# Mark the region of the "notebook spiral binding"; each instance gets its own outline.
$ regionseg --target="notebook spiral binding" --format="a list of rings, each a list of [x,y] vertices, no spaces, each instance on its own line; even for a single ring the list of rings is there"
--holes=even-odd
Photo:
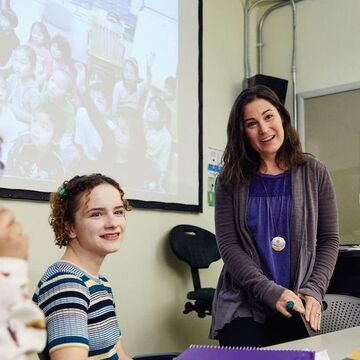
[[[254,351],[252,350],[260,351],[264,351],[269,352],[267,351],[282,352],[287,352],[291,351],[295,352],[304,351],[313,352],[310,350],[290,349],[268,349],[256,347],[245,347],[227,346],[207,345],[202,345],[192,344],[188,347],[190,348],[197,349],[205,348],[203,349],[212,349],[233,350],[245,350]]]

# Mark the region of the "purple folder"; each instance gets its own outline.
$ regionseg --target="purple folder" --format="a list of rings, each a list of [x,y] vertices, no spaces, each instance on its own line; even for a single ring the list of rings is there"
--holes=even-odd
[[[282,350],[255,348],[238,348],[220,347],[208,345],[192,345],[179,355],[175,360],[253,360],[315,360],[315,351],[295,350]]]

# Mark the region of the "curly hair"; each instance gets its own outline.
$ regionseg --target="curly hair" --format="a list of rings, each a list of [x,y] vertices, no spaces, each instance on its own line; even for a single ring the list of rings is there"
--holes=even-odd
[[[291,124],[291,120],[290,115],[273,90],[263,85],[257,85],[244,90],[239,94],[232,107],[229,118],[227,128],[227,144],[222,158],[223,166],[223,171],[219,176],[220,183],[226,186],[233,185],[239,182],[251,179],[258,170],[261,163],[261,159],[258,153],[252,147],[247,138],[243,123],[245,106],[257,99],[263,99],[271,103],[278,111],[282,120],[284,132],[284,141],[277,153],[275,161],[278,163],[283,162],[289,167],[303,164],[303,154],[298,134]]]
[[[51,213],[49,217],[49,222],[55,234],[55,244],[59,246],[60,248],[69,244],[71,240],[67,231],[68,225],[73,225],[75,221],[75,215],[80,207],[80,201],[83,196],[87,196],[86,203],[88,204],[90,192],[97,186],[101,184],[110,184],[119,191],[125,210],[129,212],[132,208],[128,201],[124,196],[124,192],[118,183],[111,178],[96,172],[95,174],[88,175],[76,176],[69,180],[64,182],[57,192],[51,193],[50,199]]]

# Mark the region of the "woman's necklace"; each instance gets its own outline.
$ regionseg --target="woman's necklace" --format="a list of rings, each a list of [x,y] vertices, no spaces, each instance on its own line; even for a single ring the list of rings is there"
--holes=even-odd
[[[271,246],[273,250],[278,252],[284,250],[286,246],[286,242],[284,238],[279,235],[279,233],[277,225],[273,215],[272,208],[269,202],[269,196],[263,179],[261,175],[260,178],[266,194],[266,200],[267,206],[269,210],[270,215],[276,234],[276,235],[271,241]],[[279,218],[281,218],[282,211],[283,207],[283,201],[282,199],[280,209]],[[283,189],[284,191],[285,185],[285,177],[284,175]]]

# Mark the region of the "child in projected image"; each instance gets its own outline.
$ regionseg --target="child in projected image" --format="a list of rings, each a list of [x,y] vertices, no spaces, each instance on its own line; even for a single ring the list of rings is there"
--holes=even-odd
[[[164,191],[166,181],[166,177],[168,173],[170,157],[172,149],[172,142],[171,135],[168,129],[170,114],[169,110],[163,100],[157,97],[153,97],[149,102],[143,116],[145,127],[146,151],[146,157],[151,160],[157,163],[161,170],[161,174],[159,182],[159,190]]]
[[[177,98],[177,80],[174,76],[169,76],[165,79],[162,92],[161,97],[164,101],[168,108],[169,108],[170,112],[171,119],[169,127],[172,137],[174,143],[177,143],[178,137],[178,126],[177,105],[178,107]]]
[[[18,19],[16,14],[11,8],[5,8],[0,11],[0,66],[6,66],[11,57],[12,53],[18,46],[20,42],[14,30],[18,24]]]
[[[105,166],[108,164],[104,169],[115,176],[118,176],[121,180],[125,187],[130,188],[140,189],[157,190],[161,173],[159,166],[153,161],[146,158],[145,153],[144,124],[135,109],[123,107],[120,111],[117,120],[117,125],[113,132],[114,139],[112,144],[111,153],[103,152],[99,162]]]
[[[76,116],[75,138],[74,141],[80,147],[85,158],[89,160],[94,160],[98,159],[102,151],[109,153],[105,148],[109,146],[113,147],[113,131],[115,128],[115,122],[110,119],[110,102],[111,96],[108,84],[101,82],[96,82],[91,85],[88,91],[88,94],[83,97],[82,102],[83,106],[78,109]]]
[[[59,154],[63,162],[67,174],[73,174],[79,163],[80,159],[80,155],[74,143],[75,119],[75,110],[73,104],[68,100],[68,96],[71,92],[73,87],[73,82],[69,74],[62,70],[55,70],[52,74],[40,96],[38,103],[47,100],[56,107],[62,109],[63,118],[62,120],[65,125],[65,131],[64,135],[60,141],[59,146],[60,150]]]
[[[111,286],[107,279],[101,275],[101,267],[106,256],[118,251],[123,241],[126,227],[126,218],[125,213],[131,209],[122,189],[116,181],[101,174],[94,174],[74,177],[64,182],[56,193],[52,193],[50,198],[51,212],[49,222],[55,234],[55,242],[60,248],[66,247],[61,259],[48,267],[38,284],[32,300],[46,313],[48,334],[47,345],[42,355],[43,359],[59,360],[68,359],[130,360],[124,350],[121,333],[116,315],[117,311]]]
[[[31,47],[36,53],[36,70],[35,72],[36,76],[36,80],[41,88],[47,78],[47,75],[51,73],[52,69],[52,64],[53,60],[49,49],[50,45],[50,36],[46,25],[39,21],[35,21],[31,26],[29,39],[27,45]]]
[[[22,134],[28,131],[29,125],[17,120],[9,105],[7,105],[7,98],[8,93],[5,80],[0,72],[0,136],[3,140],[2,147],[2,151],[0,159],[4,165],[7,161],[7,156],[10,149],[14,143],[17,138]]]
[[[12,59],[12,66],[13,72],[7,79],[7,84],[9,91],[9,95],[8,99],[9,105],[18,120],[29,123],[31,119],[31,111],[32,105],[39,95],[38,85],[35,79],[36,54],[32,48],[26,45],[20,45],[14,52]]]
[[[22,136],[16,143],[9,153],[6,174],[13,176],[18,176],[35,179],[50,180],[62,179],[64,176],[64,171],[62,162],[58,154],[58,146],[56,140],[62,137],[64,130],[64,124],[62,120],[61,109],[55,107],[48,101],[38,105],[34,110],[30,126],[30,130],[28,134]]]
[[[0,162],[0,175],[2,175],[4,173],[5,165],[3,161],[1,159]],[[1,136],[0,137],[0,160],[2,157],[2,148],[3,140]]]
[[[65,71],[73,76],[74,76],[73,59],[72,61],[71,47],[69,41],[64,37],[60,35],[55,35],[51,40],[50,47],[50,51],[52,58],[52,65],[51,70],[52,72],[56,70],[61,70]]]
[[[139,76],[139,70],[137,60],[134,58],[129,58],[124,61],[122,72],[122,79],[117,82],[114,87],[113,93],[112,114],[117,115],[121,107],[125,106],[134,108],[140,115],[143,111],[145,101],[151,82],[151,70],[154,60],[154,56],[152,53],[147,59],[147,73],[145,81],[140,81]]]

